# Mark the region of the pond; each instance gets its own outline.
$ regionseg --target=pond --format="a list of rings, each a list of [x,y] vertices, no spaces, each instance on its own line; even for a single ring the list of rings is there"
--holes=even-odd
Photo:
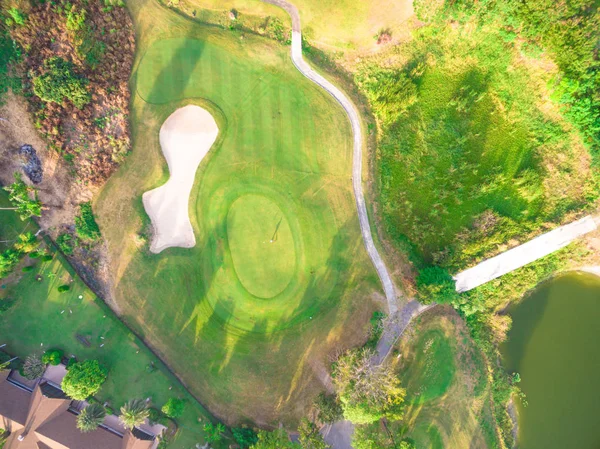
[[[525,394],[528,405],[517,404],[519,411],[518,449],[600,449],[600,278],[586,273],[571,273],[543,283],[530,295],[509,311],[513,319],[513,324],[502,350],[506,367],[509,372],[519,372],[522,378],[520,385]]]

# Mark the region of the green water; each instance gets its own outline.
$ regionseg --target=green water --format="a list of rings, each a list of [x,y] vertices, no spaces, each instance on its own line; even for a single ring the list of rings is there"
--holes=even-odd
[[[600,449],[600,278],[588,274],[572,273],[542,284],[536,291],[510,310],[514,322],[503,350],[505,365],[510,372],[519,372],[522,380],[520,385],[527,398],[528,406],[519,405],[519,430],[518,449]]]

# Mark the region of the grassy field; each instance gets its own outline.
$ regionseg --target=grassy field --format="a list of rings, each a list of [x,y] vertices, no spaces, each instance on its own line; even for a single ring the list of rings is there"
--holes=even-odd
[[[192,449],[203,440],[202,421],[206,423],[210,416],[183,388],[177,379],[168,372],[164,366],[115,316],[101,300],[97,299],[70,268],[58,253],[51,261],[44,262],[39,259],[30,259],[27,264],[35,264],[34,270],[23,274],[18,282],[6,285],[0,290],[0,298],[11,298],[16,300],[15,305],[0,317],[0,342],[7,345],[5,350],[22,358],[32,353],[40,353],[47,349],[58,348],[64,350],[66,355],[75,355],[79,360],[96,359],[109,369],[109,377],[96,397],[102,401],[107,401],[115,412],[129,399],[150,397],[154,406],[159,408],[171,397],[185,398],[187,402],[184,416],[178,420],[181,429],[170,447],[177,449]],[[26,223],[34,230],[35,226],[32,222],[22,222],[13,211],[0,211],[0,240],[13,240]],[[58,285],[70,285],[70,291],[58,293]],[[78,340],[77,335],[85,338],[91,343],[88,348]],[[0,191],[0,206],[7,202],[6,195]],[[35,280],[38,275],[42,277],[41,281]],[[155,364],[152,370],[149,364]]]
[[[499,249],[512,239],[523,239],[547,225],[561,222],[586,204],[594,186],[589,154],[579,134],[560,113],[560,106],[551,101],[547,85],[556,72],[551,62],[534,59],[514,45],[514,37],[504,34],[492,25],[478,27],[469,23],[452,26],[445,21],[439,21],[416,31],[410,43],[358,64],[356,79],[370,101],[379,124],[379,142],[375,161],[379,202],[378,214],[388,235],[397,247],[408,250],[417,264],[436,264],[457,271]]]
[[[489,403],[489,387],[482,355],[473,344],[460,317],[449,308],[438,307],[418,318],[394,348],[391,359],[407,392],[405,416],[401,423],[388,423],[389,434],[377,424],[370,429],[379,433],[379,446],[363,446],[387,448],[397,447],[392,444],[389,435],[398,443],[405,439],[413,442],[418,449],[498,448]]]
[[[312,43],[324,49],[333,51],[372,50],[376,48],[377,37],[382,30],[386,30],[393,38],[405,32],[406,22],[413,14],[412,2],[405,0],[390,1],[386,0],[364,0],[360,1],[344,0],[296,0],[292,2],[300,12],[304,36]],[[279,9],[270,5],[266,5],[259,0],[179,0],[176,7],[186,12],[196,11],[196,16],[202,20],[224,24],[229,22],[227,13],[233,8],[241,13],[240,20],[245,21],[247,15],[257,16],[262,18],[269,16],[276,17],[285,22],[289,22],[288,16]]]
[[[124,318],[150,342],[209,408],[229,422],[249,420],[264,424],[293,423],[302,415],[322,385],[320,379],[329,362],[327,356],[338,348],[350,346],[364,340],[373,307],[370,295],[379,285],[362,245],[351,187],[351,132],[343,110],[325,93],[301,76],[289,61],[289,48],[259,37],[199,25],[152,1],[140,0],[128,2],[138,33],[138,53],[132,84],[135,94],[131,109],[134,149],[120,171],[113,176],[94,204],[110,252],[114,296]],[[176,108],[193,102],[213,112],[221,134],[199,169],[189,205],[198,244],[194,249],[170,249],[156,256],[147,251],[148,220],[141,204],[141,193],[160,185],[168,178],[158,139],[159,126]]]

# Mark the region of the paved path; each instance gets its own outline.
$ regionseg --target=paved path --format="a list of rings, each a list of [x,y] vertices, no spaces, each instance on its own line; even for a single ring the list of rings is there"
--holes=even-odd
[[[362,184],[363,136],[358,112],[351,100],[336,87],[315,71],[311,67],[302,57],[302,39],[299,13],[295,6],[283,0],[263,0],[263,2],[279,6],[288,12],[292,19],[292,34],[291,57],[296,68],[306,77],[321,87],[334,97],[346,112],[351,124],[353,135],[353,162],[352,175],[353,187],[358,213],[362,236],[367,251],[376,269],[383,286],[388,305],[390,315],[395,315],[398,310],[397,299],[394,286],[388,271],[374,243],[368,218]]]
[[[599,221],[590,216],[586,217],[543,234],[525,243],[484,261],[477,265],[459,273],[455,277],[457,292],[463,292],[468,291],[552,253],[566,246],[573,241],[582,236],[597,229]]]
[[[363,139],[359,113],[351,100],[336,87],[313,69],[303,58],[300,18],[296,7],[284,0],[261,0],[265,2],[280,7],[288,12],[292,20],[292,34],[291,57],[295,66],[302,74],[332,95],[345,111],[350,121],[353,134],[353,156],[352,179],[354,193],[362,236],[366,249],[382,283],[388,306],[388,317],[385,329],[377,347],[377,353],[372,362],[379,364],[383,362],[398,338],[408,326],[413,318],[432,306],[424,306],[414,299],[399,309],[395,288],[390,275],[374,243],[366,207],[362,184]],[[334,449],[352,449],[351,440],[355,428],[350,421],[340,421],[330,425],[325,426],[321,431],[326,441]]]

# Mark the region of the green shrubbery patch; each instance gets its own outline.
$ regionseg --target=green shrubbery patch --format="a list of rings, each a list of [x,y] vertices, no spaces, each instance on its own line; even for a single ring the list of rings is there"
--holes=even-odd
[[[71,101],[76,107],[80,109],[90,102],[91,98],[90,94],[87,89],[88,80],[84,77],[76,73],[74,64],[59,57],[52,57],[44,60],[44,72],[32,80],[34,93],[43,101],[61,104],[65,99]]]
[[[80,205],[80,213],[75,218],[75,228],[78,237],[86,241],[94,241],[100,238],[100,230],[93,213],[91,203],[87,202]]]

